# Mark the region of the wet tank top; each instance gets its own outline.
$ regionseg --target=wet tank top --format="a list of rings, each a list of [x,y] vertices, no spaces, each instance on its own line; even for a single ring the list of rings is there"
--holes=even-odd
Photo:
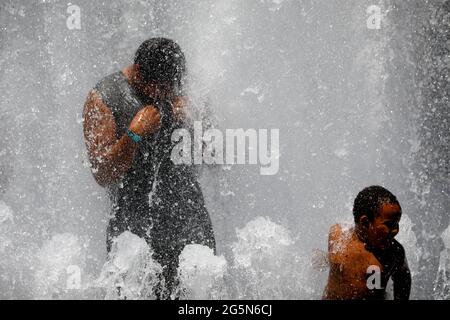
[[[160,110],[162,124],[161,129],[156,133],[143,139],[140,143],[131,168],[122,179],[107,189],[112,203],[112,216],[108,229],[108,237],[114,237],[126,230],[130,231],[148,240],[152,237],[154,246],[171,244],[177,246],[192,242],[214,246],[214,239],[210,220],[204,202],[203,195],[197,180],[196,173],[193,166],[185,165],[175,165],[170,158],[172,148],[171,135],[174,130],[182,126],[173,121],[170,102],[165,102],[154,101],[150,98],[143,96],[132,87],[122,72],[117,72],[102,79],[94,88],[104,102],[110,109],[114,117],[116,124],[117,139],[123,136],[136,113],[146,105],[152,104]]]

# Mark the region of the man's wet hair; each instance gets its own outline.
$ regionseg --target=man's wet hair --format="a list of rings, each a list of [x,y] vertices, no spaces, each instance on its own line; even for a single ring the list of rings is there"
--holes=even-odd
[[[172,40],[166,38],[159,37],[153,38],[147,40],[140,45],[135,55],[134,65],[139,66],[139,72],[144,81],[148,83],[169,83],[174,86],[182,87],[182,85],[186,71],[186,62],[184,54],[178,44]]]
[[[370,186],[360,191],[354,201],[353,212],[355,222],[358,223],[361,216],[366,215],[372,222],[376,216],[379,212],[383,204],[394,204],[400,206],[400,205],[395,195],[385,188],[380,186]]]

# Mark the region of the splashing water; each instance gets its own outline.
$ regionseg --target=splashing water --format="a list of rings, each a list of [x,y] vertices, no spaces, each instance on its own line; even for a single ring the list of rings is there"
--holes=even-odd
[[[14,245],[11,236],[13,229],[13,213],[10,207],[0,200],[0,266],[0,288],[10,287],[13,282],[12,275],[14,271],[14,268],[11,268],[11,261],[14,261]],[[0,292],[0,298],[5,298],[9,296],[4,292]]]
[[[231,245],[232,252],[231,261],[227,262],[224,256],[216,256],[211,248],[197,244],[187,245],[179,256],[178,274],[179,284],[173,296],[183,299],[305,299],[318,298],[322,289],[323,281],[317,286],[317,277],[312,270],[308,261],[296,254],[295,242],[291,238],[288,230],[265,217],[258,217],[237,231],[238,240]],[[83,267],[85,253],[78,238],[71,234],[60,234],[47,241],[36,255],[35,261],[36,269],[34,277],[34,298],[47,299],[77,298],[118,299],[136,300],[141,299],[156,299],[155,290],[161,277],[162,267],[152,259],[152,250],[144,240],[128,231],[114,239],[111,252],[98,277],[81,273],[86,278],[75,288],[68,288],[70,275],[69,271],[71,266]]]
[[[237,241],[231,244],[231,258],[227,262],[223,256],[215,256],[210,248],[199,245],[190,245],[186,247],[180,256],[179,276],[180,282],[180,290],[183,298],[198,299],[294,299],[310,299],[320,297],[323,281],[317,282],[320,277],[324,278],[322,274],[314,273],[307,258],[301,257],[298,253],[289,231],[284,227],[273,222],[268,217],[258,217],[248,223],[241,229],[237,229]]]
[[[450,300],[450,227],[448,227],[441,236],[444,246],[444,247],[440,254],[438,272],[435,280],[434,287],[434,298],[440,300]]]
[[[309,299],[320,298],[325,283],[327,267],[320,272],[314,271],[307,257],[298,254],[295,241],[291,237],[289,230],[265,217],[258,217],[248,223],[241,229],[237,229],[237,241],[231,245],[231,260],[227,262],[224,256],[216,256],[211,248],[197,244],[187,245],[179,256],[178,274],[179,284],[175,296],[182,299]],[[116,245],[97,282],[99,286],[109,288],[105,299],[129,299],[154,298],[152,288],[156,283],[161,267],[151,260],[151,250],[144,240],[126,231],[115,240]],[[417,273],[418,250],[410,219],[404,215],[401,224],[401,232],[397,238],[404,246],[413,276]],[[351,226],[348,222],[340,225],[348,232]],[[127,294],[118,294],[117,287],[126,288],[122,292]],[[392,297],[392,282],[387,290]],[[151,269],[146,266],[145,261],[150,261]]]
[[[145,240],[127,231],[114,239],[111,251],[109,255],[108,260],[103,267],[99,278],[96,282],[97,286],[102,287],[106,290],[105,299],[126,299],[130,300],[143,299],[156,299],[154,288],[157,284],[162,272],[162,267],[152,259],[152,250],[148,245]]]
[[[174,296],[183,299],[305,299],[320,298],[326,278],[326,272],[317,272],[312,269],[307,257],[299,254],[289,230],[265,217],[258,217],[237,230],[237,241],[231,244],[231,256],[229,262],[222,256],[215,256],[211,248],[196,244],[186,246],[180,255],[178,273],[179,285]],[[125,232],[114,239],[111,252],[98,277],[83,274],[86,253],[77,237],[69,233],[56,235],[38,250],[31,264],[35,266],[33,294],[35,298],[45,299],[80,298],[115,299],[156,299],[155,290],[162,272],[162,267],[152,259],[152,250],[144,240],[129,232]],[[414,235],[411,231],[411,221],[405,216],[402,220],[402,231],[398,238],[404,245],[410,264],[415,265],[418,258]],[[78,288],[68,288],[71,266],[77,266],[84,278]],[[7,207],[3,206],[1,228],[11,221],[13,215]],[[442,275],[448,276],[448,260],[444,251]],[[414,266],[412,270],[413,276],[415,272]]]
[[[78,269],[80,276],[85,263],[81,245],[77,236],[69,233],[64,234],[58,234],[54,236],[49,240],[45,242],[43,246],[36,254],[36,269],[34,279],[33,294],[35,299],[59,299],[68,297],[68,275],[74,267]]]
[[[417,239],[412,228],[413,227],[411,219],[408,215],[402,215],[400,225],[400,229],[399,233],[395,238],[401,243],[405,250],[406,256],[411,273],[413,279],[417,275],[418,271],[418,263],[420,258],[421,252],[420,248],[417,243]]]
[[[179,256],[178,277],[179,283],[174,296],[183,299],[271,299],[291,298],[293,299],[318,297],[322,289],[321,285],[317,286],[315,277],[307,259],[296,255],[295,243],[291,238],[288,230],[265,217],[258,217],[236,232],[238,240],[231,245],[232,256],[231,261],[227,262],[224,256],[216,256],[211,248],[197,244],[187,245]],[[144,240],[126,231],[116,239],[108,261],[103,268],[101,275],[95,284],[107,290],[105,299],[154,299],[154,288],[157,284],[162,269],[160,265],[152,260],[151,255],[152,250]]]
[[[51,0],[33,4],[24,0],[5,0],[0,2],[0,19],[6,27],[0,29],[0,113],[2,137],[0,155],[0,297],[5,298],[50,298],[79,297],[143,299],[154,298],[151,288],[162,270],[151,258],[152,251],[143,240],[129,234],[122,235],[105,264],[105,242],[106,218],[109,208],[105,191],[96,184],[90,172],[82,131],[82,109],[87,94],[99,79],[130,64],[135,50],[142,41],[153,36],[166,36],[175,39],[185,51],[191,76],[190,91],[206,100],[222,128],[280,128],[280,172],[274,177],[261,177],[254,166],[226,167],[226,186],[216,187],[217,174],[202,182],[202,188],[215,231],[218,251],[227,261],[198,246],[188,247],[181,257],[180,274],[184,292],[193,297],[270,298],[319,298],[326,273],[313,272],[310,266],[310,253],[313,248],[325,246],[328,228],[333,224],[351,217],[351,201],[361,188],[373,184],[383,184],[397,195],[408,218],[403,218],[399,240],[404,245],[413,275],[426,275],[418,288],[426,298],[434,278],[436,297],[448,299],[449,242],[441,253],[438,275],[434,271],[435,248],[442,230],[445,243],[448,232],[448,153],[442,146],[448,146],[448,95],[433,96],[439,89],[420,78],[424,70],[433,82],[447,79],[434,70],[438,64],[431,58],[447,44],[439,35],[427,34],[426,29],[438,33],[447,26],[427,9],[442,7],[443,1],[414,1],[388,0],[378,1],[384,18],[379,30],[367,29],[367,8],[375,3],[370,0],[257,0],[253,1],[165,0],[138,1],[112,0],[107,3],[80,1],[82,30],[66,29],[67,3]],[[76,283],[76,265],[81,273],[80,289],[67,289]],[[428,88],[433,92],[421,98],[421,90]],[[203,294],[200,278],[205,281]],[[423,22],[426,28],[416,27]]]
[[[12,243],[11,239],[7,235],[11,233],[11,229],[13,222],[13,213],[10,207],[6,205],[7,204],[2,201],[0,201],[0,253],[4,253],[7,248],[11,247]]]
[[[179,260],[178,275],[180,283],[178,291],[178,295],[185,299],[226,299],[227,295],[225,285],[225,274],[227,270],[227,262],[223,256],[215,256],[212,249],[202,245],[195,244],[186,246],[180,255]]]
[[[249,222],[244,228],[237,230],[238,241],[232,244],[233,262],[232,276],[236,298],[241,299],[307,299],[312,297],[313,290],[307,283],[311,270],[310,265],[306,258],[296,255],[295,243],[292,239],[289,230],[273,222],[268,217],[259,217]]]

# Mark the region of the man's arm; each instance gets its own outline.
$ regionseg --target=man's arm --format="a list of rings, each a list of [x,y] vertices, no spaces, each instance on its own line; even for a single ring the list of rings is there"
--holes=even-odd
[[[118,140],[116,137],[116,124],[112,112],[95,92],[91,92],[88,97],[84,109],[84,136],[94,177],[99,184],[104,187],[109,185],[115,182],[127,172],[131,167],[137,147],[133,140],[125,134]],[[160,116],[156,109],[152,107],[146,107],[137,113],[130,125],[130,129],[139,135],[144,136],[156,130],[160,124]]]
[[[401,264],[399,268],[395,272],[392,277],[393,282],[394,286],[394,300],[408,300],[410,295],[411,283],[411,274],[407,262],[407,260],[403,249],[403,259]]]

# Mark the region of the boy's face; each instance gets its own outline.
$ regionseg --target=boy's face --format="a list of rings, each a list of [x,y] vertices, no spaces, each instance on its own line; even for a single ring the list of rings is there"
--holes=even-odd
[[[391,245],[392,241],[399,231],[399,224],[401,217],[402,212],[400,206],[396,204],[384,203],[386,204],[382,204],[379,213],[375,217],[373,221],[369,223],[367,232],[369,244],[374,247],[380,249],[386,249]]]

